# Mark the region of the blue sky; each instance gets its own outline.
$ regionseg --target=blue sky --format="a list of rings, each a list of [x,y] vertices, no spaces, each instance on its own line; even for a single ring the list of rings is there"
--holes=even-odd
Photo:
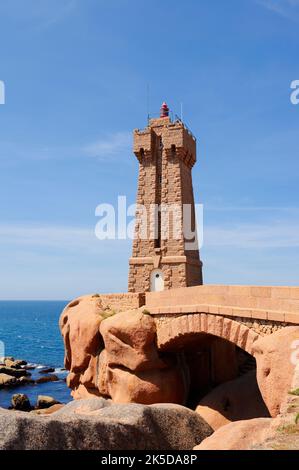
[[[6,104],[0,107],[0,299],[69,299],[85,293],[126,291],[127,287],[128,258],[131,250],[131,241],[98,241],[94,234],[96,205],[105,202],[116,204],[118,194],[126,195],[130,204],[135,200],[137,177],[137,162],[131,151],[131,129],[145,127],[147,110],[147,85],[150,89],[150,112],[156,114],[164,99],[177,114],[183,102],[184,120],[198,138],[198,161],[193,173],[196,201],[204,204],[204,245],[202,249],[205,283],[298,285],[299,245],[298,137],[299,107],[290,103],[290,83],[299,78],[299,0],[162,0],[26,0],[0,0],[0,78],[6,85]]]

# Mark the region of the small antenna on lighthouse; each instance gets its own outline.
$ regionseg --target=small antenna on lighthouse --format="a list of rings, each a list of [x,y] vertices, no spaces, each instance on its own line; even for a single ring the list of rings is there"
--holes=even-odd
[[[147,84],[146,90],[147,110],[147,119],[149,123],[150,115],[150,88],[149,84]]]
[[[183,123],[183,104],[181,101],[181,103],[180,118]]]

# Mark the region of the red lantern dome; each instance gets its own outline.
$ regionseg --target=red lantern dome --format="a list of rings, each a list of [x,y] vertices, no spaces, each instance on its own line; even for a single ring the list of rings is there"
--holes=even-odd
[[[166,103],[167,102],[163,102],[163,103],[160,110],[160,116],[161,118],[168,117],[169,115],[169,109]]]

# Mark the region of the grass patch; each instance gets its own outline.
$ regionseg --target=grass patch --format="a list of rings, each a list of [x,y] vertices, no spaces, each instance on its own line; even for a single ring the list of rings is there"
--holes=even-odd
[[[274,450],[279,451],[284,450],[288,450],[288,447],[286,447],[286,444],[282,443],[275,443],[271,445],[271,449]]]
[[[108,309],[106,310],[105,310],[101,312],[100,311],[100,316],[104,319],[106,319],[115,315],[117,311]]]
[[[97,294],[93,294],[92,297],[93,298],[99,298],[100,296],[100,294],[96,293]]]
[[[298,412],[295,418],[295,424],[298,425],[299,423],[299,414]]]
[[[299,434],[299,429],[296,422],[296,424],[289,424],[282,426],[277,429],[277,431],[282,433],[285,434],[290,435],[295,434]],[[298,415],[299,417],[299,414]]]
[[[149,311],[146,309],[145,308],[142,312],[142,314],[147,315],[151,315],[150,311]]]
[[[291,396],[292,395],[299,396],[299,388],[292,390],[288,392]]]

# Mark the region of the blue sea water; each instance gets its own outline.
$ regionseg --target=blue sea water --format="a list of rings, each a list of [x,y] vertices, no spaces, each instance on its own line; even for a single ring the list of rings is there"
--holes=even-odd
[[[28,372],[32,373],[32,378],[42,377],[39,373],[41,366],[55,367],[55,374],[62,380],[36,385],[29,385],[10,389],[0,390],[0,407],[8,407],[10,404],[11,396],[15,393],[26,393],[34,406],[38,395],[49,395],[64,403],[71,400],[70,392],[65,383],[66,371],[62,370],[64,359],[64,347],[58,324],[60,314],[68,301],[0,301],[0,340],[4,345],[5,348],[4,355],[25,360],[29,363],[36,364],[39,368]],[[0,357],[4,354],[0,350]]]

